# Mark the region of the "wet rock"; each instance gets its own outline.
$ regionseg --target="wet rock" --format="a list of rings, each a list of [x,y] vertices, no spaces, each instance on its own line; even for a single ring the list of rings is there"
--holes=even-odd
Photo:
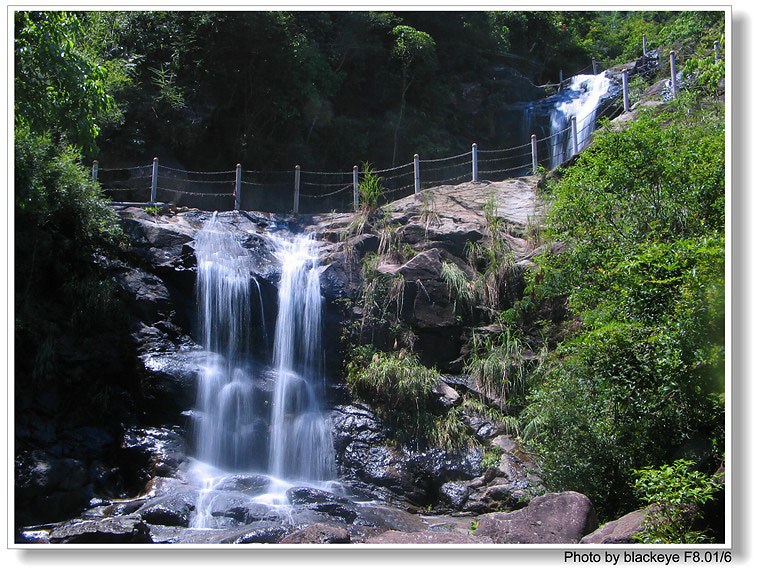
[[[236,474],[225,478],[225,479],[214,487],[219,491],[235,491],[253,494],[258,491],[262,491],[268,487],[271,481],[267,476],[258,474]]]
[[[308,526],[305,528],[292,533],[284,537],[280,542],[282,544],[345,544],[351,542],[349,533],[346,529],[324,524],[317,523]]]
[[[78,544],[91,543],[95,544],[118,543],[152,543],[149,526],[140,517],[132,516],[125,516],[93,520],[75,520],[64,523],[51,530],[49,537],[50,543],[57,544]]]
[[[500,512],[487,514],[480,517],[475,536],[487,537],[500,544],[572,544],[579,543],[582,537],[590,533],[598,525],[592,504],[588,498],[577,492],[565,492],[563,493],[550,493],[537,497],[531,501],[527,507],[508,513]]]
[[[142,269],[130,266],[123,262],[113,261],[109,264],[108,272],[121,291],[122,297],[127,304],[130,314],[144,322],[152,323],[168,317],[172,309],[172,303],[169,291],[165,283],[157,276]]]
[[[220,541],[223,544],[251,544],[258,543],[275,544],[281,542],[283,538],[292,532],[292,528],[285,526],[264,526],[266,527],[254,528],[241,533],[225,538]]]
[[[134,513],[138,515],[146,522],[153,525],[174,526],[187,527],[189,524],[195,510],[195,493],[186,492],[184,493],[174,493],[157,497],[149,500]]]
[[[283,514],[279,511],[271,506],[252,502],[249,497],[224,494],[215,496],[213,503],[210,507],[211,515],[216,518],[218,517],[228,519],[232,524],[245,525],[260,521],[278,522],[283,520]]]
[[[186,267],[193,265],[193,261],[182,247],[193,240],[195,228],[177,218],[172,222],[161,216],[160,221],[137,208],[130,208],[122,212],[122,226],[126,234],[130,237],[133,249],[148,263],[155,266]]]
[[[121,452],[127,461],[131,462],[133,466],[144,465],[143,472],[139,474],[141,479],[145,480],[153,477],[170,477],[174,475],[183,463],[187,460],[186,451],[186,444],[180,428],[176,427],[132,428],[126,431],[124,435]]]
[[[322,503],[348,503],[348,500],[333,493],[324,490],[308,487],[292,487],[286,491],[286,496],[290,504],[294,505],[298,505]]]
[[[441,503],[457,511],[462,510],[471,494],[471,490],[466,482],[457,481],[443,483],[439,491],[439,495]]]

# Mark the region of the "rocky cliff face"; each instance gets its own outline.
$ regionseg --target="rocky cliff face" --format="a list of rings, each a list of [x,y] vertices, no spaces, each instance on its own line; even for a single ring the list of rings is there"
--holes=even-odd
[[[498,406],[498,400],[461,372],[468,323],[453,306],[451,292],[443,277],[444,264],[452,264],[475,277],[469,255],[474,245],[486,241],[494,214],[511,230],[505,235],[515,269],[507,286],[519,292],[522,272],[534,254],[529,228],[542,209],[536,200],[535,178],[437,188],[387,205],[381,232],[360,214],[337,214],[298,219],[240,212],[219,214],[252,257],[251,275],[260,285],[266,322],[274,324],[279,270],[267,233],[275,231],[308,231],[321,238],[322,290],[327,303],[324,322],[335,446],[344,493],[334,494],[307,488],[288,491],[292,514],[285,521],[279,510],[241,503],[238,495],[261,484],[249,476],[242,476],[217,514],[229,523],[227,530],[210,533],[188,528],[198,494],[188,481],[187,468],[192,443],[187,428],[194,404],[198,374],[205,352],[195,339],[195,235],[211,214],[190,210],[169,210],[152,217],[137,207],[119,210],[132,246],[119,259],[101,260],[129,308],[135,388],[133,397],[134,421],[117,432],[81,431],[79,447],[91,450],[85,454],[56,449],[24,449],[17,455],[17,498],[21,541],[80,542],[417,542],[500,542],[500,519],[494,521],[494,533],[468,533],[474,516],[490,512],[516,510],[529,504],[536,483],[530,462],[500,425],[478,411],[468,410],[465,420],[478,446],[462,451],[399,446],[370,406],[350,398],[342,376],[342,339],[347,326],[365,316],[363,262],[369,256],[377,256],[376,272],[404,284],[397,318],[415,336],[415,349],[425,362],[443,372],[435,392],[443,411],[469,395]],[[379,338],[388,332],[369,324],[362,334]],[[577,541],[587,524],[581,520],[571,541]],[[61,524],[50,523],[79,513],[80,517]],[[367,499],[386,505],[368,507]],[[496,459],[484,462],[484,450]],[[574,506],[567,516],[577,517]]]

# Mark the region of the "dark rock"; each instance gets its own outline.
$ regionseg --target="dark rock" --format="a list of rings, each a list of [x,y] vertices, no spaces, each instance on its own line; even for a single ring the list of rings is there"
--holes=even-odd
[[[383,442],[389,434],[376,417],[369,409],[355,405],[340,405],[335,407],[332,416],[335,448],[343,451],[351,442],[358,442],[369,445]]]
[[[182,413],[191,408],[195,402],[197,381],[202,368],[210,353],[193,344],[178,345],[170,341],[157,346],[149,335],[162,335],[154,328],[145,328],[140,342],[144,348],[140,358],[143,364],[141,381],[142,409],[146,416],[164,422],[180,418]]]
[[[631,544],[636,542],[634,536],[642,530],[645,513],[644,508],[636,511],[629,513],[618,519],[608,522],[591,533],[583,537],[580,542],[582,544]]]
[[[364,233],[366,234],[361,234],[348,239],[347,244],[350,249],[351,249],[360,257],[368,253],[377,252],[379,245],[379,238],[376,234]]]
[[[363,526],[383,530],[395,530],[405,532],[416,532],[424,530],[427,527],[420,517],[401,509],[389,506],[373,505],[357,505],[356,509],[359,515],[352,525],[357,526]]]
[[[216,518],[222,518],[229,519],[232,524],[243,525],[264,521],[271,522],[281,522],[283,518],[282,513],[275,508],[268,505],[252,502],[250,497],[233,493],[224,493],[214,492],[210,507],[211,515]]]
[[[430,531],[418,532],[402,532],[391,530],[374,537],[369,538],[366,542],[370,544],[475,544],[492,543],[491,538],[456,532],[434,532]]]
[[[447,482],[441,485],[439,493],[441,503],[457,511],[462,510],[470,495],[471,491],[466,482],[458,481],[453,481],[451,482]]]
[[[87,465],[83,460],[67,457],[57,457],[42,450],[20,453],[15,459],[15,503],[17,515],[17,524],[26,525],[42,521],[59,520],[72,516],[82,509],[86,507],[93,494],[89,472]]]
[[[290,504],[295,505],[299,505],[321,503],[348,503],[348,500],[332,493],[324,490],[308,487],[292,487],[286,491],[286,496]]]
[[[534,498],[527,507],[508,513],[492,513],[480,516],[476,535],[491,538],[495,543],[506,544],[578,544],[581,538],[597,527],[597,519],[589,499],[580,493],[572,492],[550,493]]]
[[[292,532],[292,528],[285,526],[265,526],[263,527],[253,528],[244,532],[225,538],[219,542],[226,544],[250,544],[259,543],[274,544],[278,543],[286,536]]]
[[[308,526],[305,528],[292,533],[284,537],[280,542],[282,544],[345,544],[351,542],[349,533],[346,529],[324,524],[317,523]]]
[[[333,519],[337,519],[349,523],[353,522],[358,516],[356,511],[352,508],[351,501],[348,499],[323,490],[305,487],[295,487],[287,490],[286,495],[291,505],[304,505],[310,510],[322,513]]]
[[[94,543],[98,544],[113,543],[151,543],[150,531],[148,525],[137,516],[126,516],[124,517],[116,517],[97,520],[71,520],[56,527],[50,532],[49,541],[54,544],[73,544]]]
[[[155,525],[187,527],[195,510],[195,494],[190,492],[183,493],[173,493],[166,495],[162,495],[149,500],[135,512],[146,522]]]
[[[155,477],[171,477],[186,460],[186,445],[183,436],[178,427],[157,427],[155,428],[132,428],[126,431],[124,435],[121,452],[125,457],[125,461],[130,461],[136,464],[141,463],[146,471],[142,476],[150,478]]]
[[[172,309],[171,296],[165,283],[157,276],[142,269],[130,266],[122,262],[112,262],[107,270],[114,281],[121,290],[123,299],[128,305],[128,312],[142,321],[152,323],[167,317]]]
[[[266,489],[269,485],[271,481],[267,476],[258,474],[237,474],[225,478],[224,480],[215,486],[215,490],[220,491],[234,491],[250,493]]]

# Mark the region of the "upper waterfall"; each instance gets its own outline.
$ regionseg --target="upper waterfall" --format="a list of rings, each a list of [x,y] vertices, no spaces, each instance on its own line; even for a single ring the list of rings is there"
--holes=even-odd
[[[588,143],[594,130],[600,103],[609,93],[613,83],[605,71],[596,75],[576,75],[571,78],[568,86],[561,93],[556,96],[554,106],[550,113],[551,133],[551,151],[550,164],[553,169],[572,156],[573,146],[573,136],[571,130],[571,119],[575,116],[577,133],[577,151],[582,150]]]

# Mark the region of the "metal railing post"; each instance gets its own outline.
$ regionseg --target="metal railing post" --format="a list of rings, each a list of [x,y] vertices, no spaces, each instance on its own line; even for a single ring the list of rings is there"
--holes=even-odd
[[[598,73],[597,61],[595,57],[593,58],[592,59],[592,69],[593,75],[597,75]]]
[[[242,167],[240,163],[236,164],[235,178],[234,201],[234,209],[237,211],[241,209],[241,194],[242,172]]]
[[[535,134],[531,135],[531,142],[532,164],[532,170],[534,175],[537,175],[538,171],[538,155],[537,138]]]
[[[419,155],[415,154],[413,159],[414,165],[414,184],[415,194],[420,194],[420,176]]]
[[[472,182],[477,182],[478,178],[478,172],[477,151],[477,144],[472,142]]]
[[[151,185],[151,190],[150,203],[153,204],[156,202],[157,192],[158,170],[159,161],[156,156],[153,160],[152,170]]]
[[[720,42],[717,40],[715,40],[713,45],[714,53],[714,59],[716,63],[719,61],[720,57]]]
[[[577,121],[575,116],[571,116],[571,126],[572,148],[572,153],[573,157],[579,153],[578,143]]]
[[[353,169],[353,199],[354,211],[359,211],[359,187],[358,166],[354,164]]]
[[[645,33],[642,36],[642,41],[643,55],[646,56],[648,51],[647,37]]]
[[[676,59],[675,55],[675,51],[671,50],[670,53],[670,61],[671,83],[671,91],[673,98],[677,97],[678,90],[677,85]]]
[[[560,70],[559,75],[559,82],[558,93],[562,91],[563,75],[563,70]]]
[[[92,179],[94,180],[98,180],[99,162],[96,160],[94,160],[92,166]]]
[[[624,112],[629,112],[630,110],[629,100],[628,83],[628,69],[622,71],[623,96],[623,102]]]
[[[301,173],[300,169],[300,165],[295,165],[294,186],[293,211],[295,214],[299,214],[300,198],[300,177]]]

